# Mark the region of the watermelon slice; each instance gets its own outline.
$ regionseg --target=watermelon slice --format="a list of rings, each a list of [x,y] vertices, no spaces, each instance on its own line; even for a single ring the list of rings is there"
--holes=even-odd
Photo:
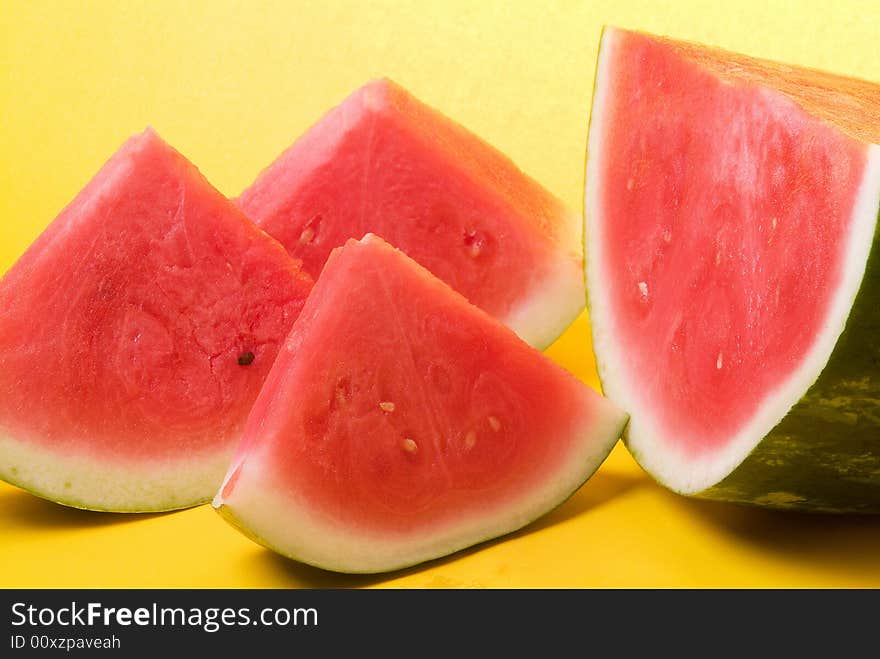
[[[225,518],[255,540],[287,556],[328,569],[347,572],[379,572],[415,564],[518,529],[562,502],[594,472],[619,438],[626,415],[396,249],[370,234],[333,252],[275,364],[249,418],[243,440],[214,504]]]
[[[332,249],[369,232],[378,234],[419,262],[478,306],[511,327],[526,341],[542,349],[563,332],[585,306],[581,242],[582,218],[521,171],[509,159],[463,127],[429,107],[389,80],[375,80],[356,91],[285,151],[237,200],[244,212],[287,247],[314,279],[318,276]]]
[[[625,441],[636,459],[661,483],[683,494],[775,507],[822,511],[880,512],[880,243],[877,230],[880,186],[880,85],[619,29],[607,28],[602,37],[590,127],[586,191],[588,284],[594,347],[604,391],[632,414]]]
[[[221,481],[250,408],[282,342],[303,305],[312,283],[278,243],[255,227],[186,160],[150,130],[128,140],[0,281],[0,478],[43,497],[77,507],[101,510],[139,511],[181,508],[209,500]]]

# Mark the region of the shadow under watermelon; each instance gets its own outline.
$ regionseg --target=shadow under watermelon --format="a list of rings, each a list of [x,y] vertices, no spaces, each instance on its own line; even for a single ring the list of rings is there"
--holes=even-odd
[[[65,506],[36,496],[17,488],[10,486],[0,490],[0,518],[4,526],[23,529],[54,529],[99,527],[134,522],[169,514],[176,511],[149,513],[129,513],[92,511]]]
[[[862,514],[826,514],[776,510],[746,505],[685,498],[669,492],[669,496],[677,505],[730,536],[737,542],[772,556],[776,555],[788,561],[816,569],[824,574],[831,573],[850,578],[854,584],[880,586],[880,515]]]

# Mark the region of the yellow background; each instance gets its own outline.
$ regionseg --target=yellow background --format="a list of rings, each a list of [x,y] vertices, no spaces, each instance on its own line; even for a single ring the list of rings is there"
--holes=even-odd
[[[0,0],[0,112],[0,271],[7,269],[127,136],[149,124],[197,164],[220,191],[233,196],[322,113],[368,79],[386,74],[504,150],[524,169],[575,208],[581,208],[585,145],[598,37],[605,22],[705,42],[752,54],[880,81],[880,14],[876,0],[718,2],[714,1],[490,2],[294,2],[31,2]],[[0,586],[409,587],[525,587],[880,586],[880,518],[802,516],[686,500],[656,486],[619,446],[597,474],[567,503],[521,532],[430,564],[390,575],[353,577],[328,573],[276,557],[227,526],[208,506],[170,514],[131,517],[65,509],[0,483]],[[549,351],[553,358],[598,388],[584,316]]]

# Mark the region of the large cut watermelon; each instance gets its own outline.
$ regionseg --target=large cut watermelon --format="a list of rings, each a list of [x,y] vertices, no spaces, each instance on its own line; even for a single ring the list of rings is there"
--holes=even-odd
[[[634,456],[658,481],[681,493],[768,506],[823,511],[880,511],[880,243],[877,229],[880,187],[880,85],[609,27],[602,37],[590,128],[586,191],[588,284],[595,351],[604,390],[633,415],[625,440]]]
[[[312,282],[277,242],[259,230],[201,176],[197,169],[150,130],[128,140],[0,281],[0,477],[44,497],[83,508],[125,511],[174,509],[209,500],[219,485],[247,415],[278,350],[304,303]]]
[[[544,348],[570,324],[585,305],[581,240],[582,220],[493,147],[388,80],[377,80],[362,87],[329,113],[282,154],[237,200],[246,214],[285,245],[290,253],[303,261],[305,271],[316,279],[333,248],[371,231],[394,244],[484,310],[504,322],[529,343]]]
[[[256,540],[288,556],[329,569],[350,572],[385,571],[424,561],[520,528],[563,501],[594,472],[615,443],[627,418],[625,414],[400,252],[370,234],[333,252],[274,366],[248,420],[245,435],[214,504],[227,519]]]

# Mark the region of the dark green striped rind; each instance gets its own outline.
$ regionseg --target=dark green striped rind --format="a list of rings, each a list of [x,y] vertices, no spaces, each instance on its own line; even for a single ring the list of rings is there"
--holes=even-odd
[[[785,417],[756,447],[738,467],[719,483],[696,495],[701,498],[815,512],[880,513],[880,230],[876,229],[864,277],[844,330],[820,376]]]

